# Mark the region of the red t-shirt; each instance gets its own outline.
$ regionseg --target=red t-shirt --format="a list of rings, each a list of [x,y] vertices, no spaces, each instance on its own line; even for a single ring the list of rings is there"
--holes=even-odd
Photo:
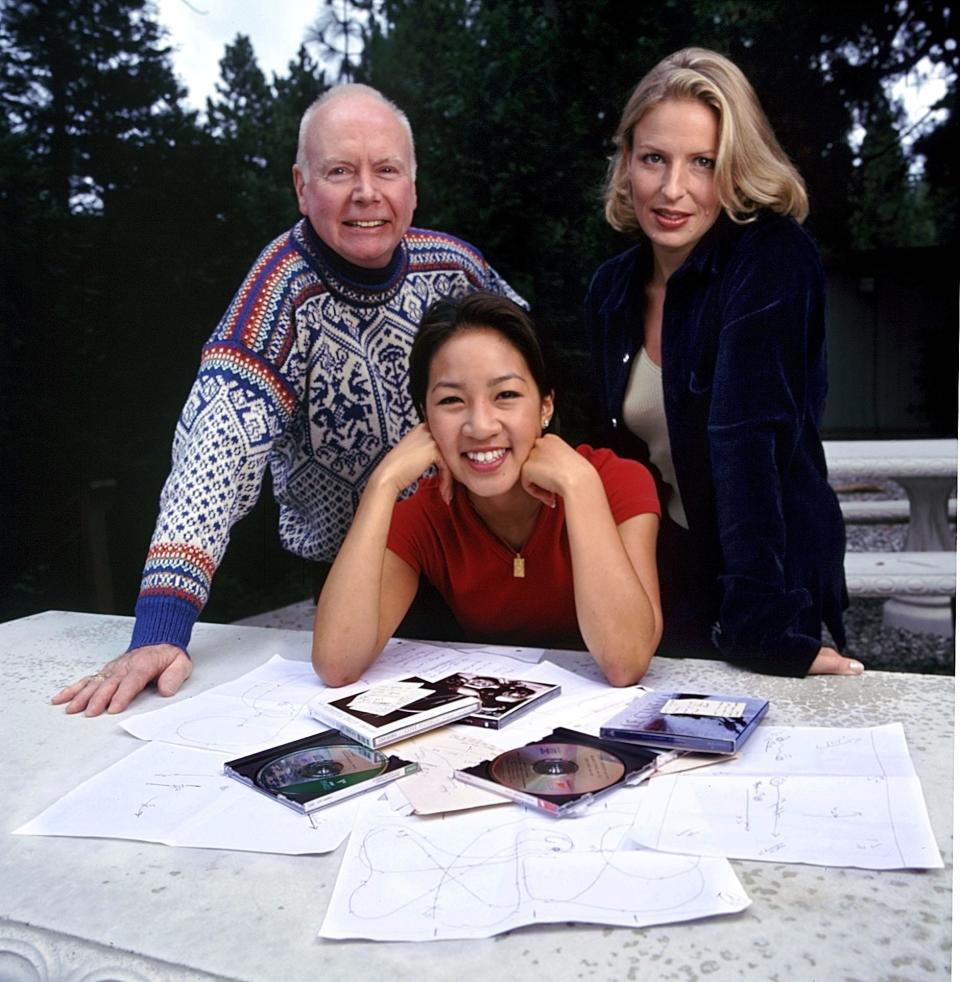
[[[474,510],[463,486],[455,482],[453,500],[448,507],[440,497],[437,478],[425,479],[413,495],[395,504],[387,547],[436,586],[470,639],[494,643],[575,648],[583,648],[576,615],[572,567],[562,499],[558,498],[556,509],[542,506],[534,529],[522,551],[526,575],[522,578],[513,577],[514,553],[491,532]],[[654,483],[648,470],[637,462],[617,457],[612,451],[581,445],[576,450],[596,468],[604,487],[614,521],[617,525],[641,513],[661,514]]]

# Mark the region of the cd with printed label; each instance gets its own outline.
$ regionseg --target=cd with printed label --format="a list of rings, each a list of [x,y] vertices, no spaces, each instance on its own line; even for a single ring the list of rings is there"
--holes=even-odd
[[[316,795],[326,793],[368,780],[384,772],[388,764],[388,758],[378,751],[358,745],[335,745],[309,747],[292,752],[269,761],[256,774],[255,783],[267,791],[276,794]]]
[[[601,791],[615,784],[623,778],[627,769],[624,761],[615,754],[604,749],[570,743],[544,742],[532,744],[500,754],[490,762],[490,777],[504,786],[523,791],[539,797],[560,797]]]

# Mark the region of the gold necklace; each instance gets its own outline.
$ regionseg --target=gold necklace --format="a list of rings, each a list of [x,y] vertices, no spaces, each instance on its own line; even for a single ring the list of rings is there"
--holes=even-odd
[[[516,548],[488,525],[484,523],[491,534],[507,548],[510,552],[514,554],[512,560],[513,578],[525,578],[525,560],[522,554],[522,549],[525,544],[524,542],[519,549]]]
[[[525,559],[522,554],[522,550],[536,526],[540,511],[539,506],[535,513],[534,523],[527,537],[521,545],[519,549],[515,547],[496,531],[491,526],[473,504],[475,512],[489,531],[493,535],[513,554],[512,564],[513,578],[525,578]]]
[[[488,524],[487,527],[490,531],[513,555],[512,563],[513,573],[513,578],[525,578],[525,559],[522,554],[522,550],[527,542],[522,543],[519,549],[515,547],[495,531]]]

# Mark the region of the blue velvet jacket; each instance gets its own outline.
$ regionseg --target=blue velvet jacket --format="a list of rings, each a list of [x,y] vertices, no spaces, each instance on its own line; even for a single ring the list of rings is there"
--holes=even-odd
[[[821,621],[841,647],[846,643],[841,614],[847,603],[843,566],[846,536],[836,496],[827,481],[824,455],[818,432],[827,390],[823,273],[814,244],[795,221],[767,213],[748,225],[738,225],[722,215],[668,281],[663,315],[662,370],[666,417],[679,490],[698,555],[718,588],[704,603],[719,605],[709,616],[720,624],[712,640],[725,658],[770,674],[805,675],[819,648]],[[600,266],[590,283],[585,306],[606,441],[621,454],[645,457],[645,448],[622,425],[622,406],[631,363],[642,342],[645,285],[652,267],[652,252],[647,240]]]

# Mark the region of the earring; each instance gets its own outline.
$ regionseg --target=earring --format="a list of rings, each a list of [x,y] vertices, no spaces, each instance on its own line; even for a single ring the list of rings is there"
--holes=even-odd
[[[543,416],[541,423],[542,429],[546,429],[550,423],[550,416]]]

